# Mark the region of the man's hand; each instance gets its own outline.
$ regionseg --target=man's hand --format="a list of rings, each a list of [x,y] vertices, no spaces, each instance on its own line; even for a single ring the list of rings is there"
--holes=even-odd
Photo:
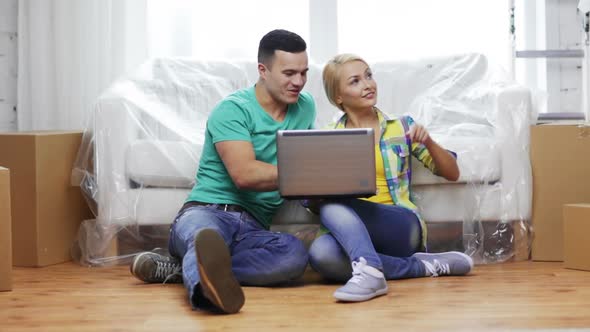
[[[317,215],[319,215],[320,211],[320,206],[324,201],[324,199],[303,199],[299,201],[301,205],[306,208],[313,213]]]

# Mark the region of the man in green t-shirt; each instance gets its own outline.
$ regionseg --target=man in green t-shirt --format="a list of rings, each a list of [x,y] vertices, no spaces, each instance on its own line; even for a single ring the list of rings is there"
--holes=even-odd
[[[244,295],[240,285],[272,286],[295,280],[303,274],[308,262],[308,254],[301,241],[291,235],[269,231],[271,220],[283,201],[278,192],[276,133],[279,130],[312,128],[316,116],[315,104],[311,95],[302,91],[307,79],[308,61],[305,41],[297,34],[283,30],[272,30],[261,39],[258,52],[259,81],[252,87],[237,91],[222,100],[213,110],[208,118],[203,149],[196,177],[196,183],[174,221],[170,231],[169,250],[174,257],[170,258],[149,252],[137,255],[131,266],[131,274],[146,282],[165,282],[184,281],[193,308],[225,313],[237,313],[244,304]]]

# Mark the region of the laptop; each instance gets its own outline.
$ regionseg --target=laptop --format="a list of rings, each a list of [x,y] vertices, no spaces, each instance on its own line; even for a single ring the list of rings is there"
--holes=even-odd
[[[376,194],[374,131],[371,127],[358,129],[310,130],[278,130],[277,135],[277,159],[279,190],[281,196],[288,199],[319,198],[369,197]]]

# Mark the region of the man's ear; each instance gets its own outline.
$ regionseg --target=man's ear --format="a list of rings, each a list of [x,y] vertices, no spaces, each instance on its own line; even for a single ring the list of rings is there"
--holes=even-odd
[[[258,71],[259,75],[261,78],[265,78],[266,72],[267,74],[267,69],[265,65],[261,63],[258,63]]]

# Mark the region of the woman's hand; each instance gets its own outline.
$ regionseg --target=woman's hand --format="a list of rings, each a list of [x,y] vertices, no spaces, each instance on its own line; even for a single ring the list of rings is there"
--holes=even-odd
[[[423,126],[419,124],[414,124],[410,129],[409,136],[410,134],[410,139],[415,143],[419,143],[423,144],[427,146],[431,143],[432,140],[426,128]]]
[[[439,146],[430,136],[426,128],[419,124],[415,123],[410,129],[409,135],[413,143],[421,143],[427,148],[435,164],[436,172],[435,174],[441,176],[450,181],[457,181],[459,177],[460,173],[455,157],[451,155],[448,151]]]

